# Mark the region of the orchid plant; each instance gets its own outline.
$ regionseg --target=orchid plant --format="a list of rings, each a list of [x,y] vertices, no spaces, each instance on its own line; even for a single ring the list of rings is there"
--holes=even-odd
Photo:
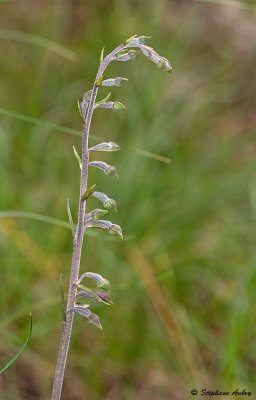
[[[110,109],[117,112],[125,110],[125,106],[117,101],[109,101],[110,94],[102,100],[96,102],[96,98],[100,88],[106,86],[121,86],[127,82],[126,78],[119,77],[104,79],[104,73],[109,64],[114,61],[125,62],[136,58],[141,53],[163,70],[169,72],[173,71],[168,59],[161,56],[154,50],[145,44],[150,38],[146,36],[140,36],[134,35],[116,48],[104,58],[104,47],[101,53],[98,71],[92,89],[84,93],[82,101],[78,101],[78,109],[83,122],[82,149],[82,160],[74,147],[73,149],[81,170],[79,206],[77,227],[75,229],[68,201],[67,209],[73,237],[73,252],[68,296],[66,309],[63,309],[63,323],[52,394],[52,400],[60,400],[66,363],[69,347],[74,315],[78,314],[86,318],[88,323],[102,329],[99,317],[89,309],[89,304],[79,304],[78,299],[82,297],[94,299],[100,303],[111,305],[112,301],[109,292],[110,286],[109,281],[97,273],[91,272],[84,273],[79,277],[80,262],[85,230],[92,228],[99,228],[107,230],[110,234],[119,235],[122,239],[122,231],[120,226],[101,218],[110,210],[117,211],[117,203],[104,193],[95,190],[95,185],[87,188],[88,172],[90,166],[101,170],[107,175],[117,176],[117,171],[115,167],[102,161],[89,161],[92,153],[104,151],[109,152],[120,150],[118,145],[112,141],[101,143],[89,148],[88,144],[91,122],[94,110],[98,108]],[[97,198],[102,204],[104,209],[97,208],[86,213],[86,203],[90,196]],[[95,281],[97,289],[91,289],[80,283],[86,278]],[[62,300],[64,298],[62,288]]]

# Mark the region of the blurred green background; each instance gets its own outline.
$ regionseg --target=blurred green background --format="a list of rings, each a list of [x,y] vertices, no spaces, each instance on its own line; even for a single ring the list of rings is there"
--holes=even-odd
[[[89,184],[97,183],[97,188],[117,200],[119,213],[107,215],[113,222],[122,225],[125,241],[110,240],[107,234],[86,237],[80,272],[97,271],[111,281],[114,306],[92,304],[92,308],[99,316],[104,328],[102,332],[76,316],[62,400],[102,399],[179,400],[191,398],[191,388],[209,388],[230,391],[243,388],[256,394],[256,325],[254,305],[256,300],[256,181],[255,108],[256,18],[254,1],[232,2],[145,0],[104,0],[98,1],[20,0],[0,3],[0,158],[1,162],[0,231],[1,259],[0,366],[4,365],[25,341],[28,329],[27,313],[32,312],[34,324],[32,338],[22,357],[0,377],[0,400],[49,400],[61,328],[59,277],[61,272],[67,294],[72,248],[71,231],[57,223],[51,224],[29,218],[17,218],[4,211],[21,211],[48,216],[67,222],[66,203],[69,197],[73,215],[76,220],[79,188],[79,170],[71,145],[80,150],[81,123],[75,101],[92,86],[102,46],[108,52],[133,34],[151,35],[150,46],[171,61],[174,70],[171,75],[163,72],[141,55],[134,61],[111,64],[104,77],[124,76],[129,79],[128,85],[110,90],[113,98],[127,105],[127,112],[117,113],[107,110],[97,110],[94,115],[90,144],[98,143],[93,135],[120,143],[123,151],[94,156],[118,167],[119,180],[106,176],[97,170],[90,170]],[[89,199],[89,208],[100,206],[96,199]],[[163,157],[144,155],[142,151],[153,153]],[[102,98],[109,91],[101,89]]]

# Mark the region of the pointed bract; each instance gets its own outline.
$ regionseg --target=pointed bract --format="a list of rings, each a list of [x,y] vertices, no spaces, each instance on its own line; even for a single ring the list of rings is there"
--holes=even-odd
[[[93,193],[94,189],[96,185],[95,183],[94,185],[93,185],[88,189],[86,191],[82,196],[81,199],[83,201],[87,200]]]
[[[126,40],[124,43],[124,45],[126,45],[132,41],[133,39],[137,37],[137,35],[133,35],[133,36],[127,39]]]
[[[95,106],[94,107],[96,108],[100,106],[102,104],[106,102],[107,102],[107,101],[110,97],[111,96],[111,92],[109,92],[107,96],[103,99],[97,102],[95,102]]]
[[[106,47],[103,47],[100,55],[100,65],[101,65],[104,59],[104,48]]]
[[[82,161],[74,145],[73,148],[74,154],[79,164],[80,169],[82,169]]]
[[[73,238],[74,238],[75,232],[74,225],[71,212],[70,209],[70,203],[68,198],[67,203],[67,209],[69,221],[72,233]]]

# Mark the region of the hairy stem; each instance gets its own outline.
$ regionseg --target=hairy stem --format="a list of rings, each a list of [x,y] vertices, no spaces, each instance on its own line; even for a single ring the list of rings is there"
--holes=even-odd
[[[108,65],[112,60],[114,54],[126,47],[126,46],[122,44],[106,56],[99,68],[96,77],[93,87],[92,93],[85,122],[83,126],[82,151],[82,164],[80,186],[80,192],[78,218],[78,223],[76,232],[73,241],[73,252],[68,296],[67,305],[67,311],[74,307],[76,298],[77,288],[75,284],[79,277],[80,262],[84,235],[84,218],[86,207],[86,201],[82,201],[81,198],[87,188],[89,155],[88,148],[88,142],[91,122],[98,90],[96,83],[103,74]],[[64,375],[71,336],[73,320],[73,312],[66,312],[66,321],[63,321],[60,345],[58,354],[53,387],[51,400],[59,400],[61,397]]]

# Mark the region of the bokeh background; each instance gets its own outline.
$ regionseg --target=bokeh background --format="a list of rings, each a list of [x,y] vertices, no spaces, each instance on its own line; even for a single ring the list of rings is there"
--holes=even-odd
[[[123,227],[125,241],[113,240],[105,233],[86,236],[80,272],[97,271],[111,281],[114,305],[109,307],[92,303],[92,308],[100,317],[104,328],[103,333],[76,316],[62,400],[102,399],[179,400],[191,398],[190,389],[248,390],[256,395],[256,322],[255,318],[256,284],[256,149],[255,113],[256,12],[255,1],[108,0],[94,1],[23,0],[0,2],[0,175],[0,241],[1,249],[0,366],[4,365],[24,343],[28,330],[28,312],[33,314],[33,333],[29,345],[15,364],[0,377],[0,400],[47,400],[50,396],[61,327],[59,280],[61,272],[67,294],[73,240],[67,223],[66,202],[69,197],[73,215],[76,220],[79,185],[79,169],[72,150],[72,144],[79,150],[81,125],[76,102],[92,85],[102,47],[108,52],[133,34],[151,35],[150,45],[172,62],[172,75],[163,72],[141,55],[133,62],[110,64],[105,77],[124,76],[130,83],[120,88],[111,88],[112,98],[125,104],[128,111],[120,113],[104,110],[95,111],[91,132],[91,144],[97,143],[95,136],[120,143],[123,151],[97,156],[118,168],[119,180],[95,170],[90,171],[89,183],[117,200],[119,212],[108,217]],[[100,206],[96,200],[89,199],[89,208]],[[57,219],[43,221],[42,215]],[[101,89],[102,98],[109,91]]]

